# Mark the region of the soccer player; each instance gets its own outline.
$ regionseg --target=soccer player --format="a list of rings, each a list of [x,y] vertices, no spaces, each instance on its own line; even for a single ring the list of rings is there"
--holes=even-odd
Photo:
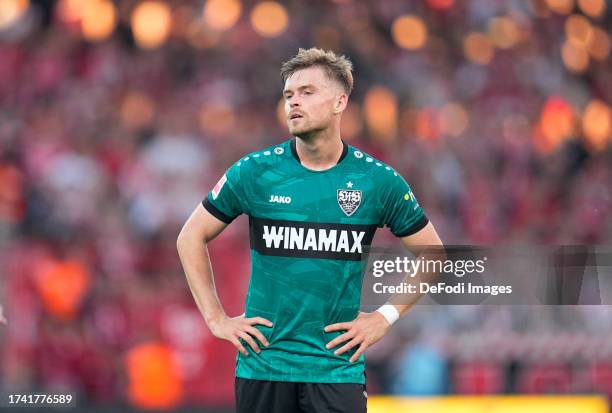
[[[408,184],[394,169],[343,141],[340,135],[340,122],[353,86],[352,63],[345,57],[316,48],[302,49],[281,67],[286,119],[292,137],[284,142],[244,156],[230,167],[187,220],[178,237],[177,246],[191,291],[212,333],[217,337],[231,342],[238,349],[235,386],[237,411],[241,413],[274,412],[365,412],[367,404],[364,370],[364,351],[387,333],[392,323],[411,306],[387,304],[372,313],[359,312],[362,281],[361,253],[371,242],[377,227],[387,226],[408,248],[419,245],[441,245],[439,237],[416,200]],[[226,315],[217,295],[206,245],[241,213],[249,216],[252,269],[244,314],[236,317]]]

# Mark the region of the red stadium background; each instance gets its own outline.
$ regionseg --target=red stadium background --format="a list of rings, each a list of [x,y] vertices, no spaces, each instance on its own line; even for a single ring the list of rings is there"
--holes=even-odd
[[[355,88],[343,120],[342,138],[394,167],[406,177],[445,242],[453,244],[503,245],[609,244],[612,240],[612,79],[611,50],[612,4],[603,0],[551,0],[497,1],[482,0],[272,1],[208,0],[204,1],[0,0],[0,300],[9,324],[0,328],[0,390],[11,392],[76,392],[81,411],[108,408],[232,411],[234,347],[211,336],[191,296],[177,256],[175,239],[185,219],[230,164],[244,154],[284,140],[288,133],[282,119],[280,65],[301,47],[317,46],[348,55],[355,65]],[[587,394],[612,395],[612,311],[605,305],[578,307],[420,307],[407,315],[384,340],[368,351],[368,393],[401,396]],[[210,245],[220,299],[229,315],[242,314],[249,273],[249,245],[246,219],[241,217]],[[388,231],[379,231],[376,243],[394,242]]]

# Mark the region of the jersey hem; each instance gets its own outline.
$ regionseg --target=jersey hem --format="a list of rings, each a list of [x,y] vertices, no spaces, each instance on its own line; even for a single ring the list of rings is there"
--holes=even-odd
[[[347,377],[348,378],[327,379],[315,380],[311,378],[303,377],[293,377],[289,379],[285,377],[272,375],[260,376],[255,374],[250,377],[245,377],[245,375],[235,374],[235,377],[238,378],[249,380],[270,381],[279,382],[306,383],[331,384],[340,383],[365,384],[365,376],[360,379]]]

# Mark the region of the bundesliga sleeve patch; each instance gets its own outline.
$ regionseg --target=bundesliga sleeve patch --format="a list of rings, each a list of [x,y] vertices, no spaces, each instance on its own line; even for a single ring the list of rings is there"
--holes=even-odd
[[[214,201],[217,198],[220,192],[227,180],[226,175],[225,173],[219,180],[216,184],[212,190],[212,194]]]

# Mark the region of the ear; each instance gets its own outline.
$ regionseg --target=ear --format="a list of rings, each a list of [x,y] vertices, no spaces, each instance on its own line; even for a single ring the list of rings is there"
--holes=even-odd
[[[343,92],[338,95],[337,94],[336,100],[334,106],[334,114],[338,114],[344,111],[345,110],[348,103],[348,97],[346,93]]]

